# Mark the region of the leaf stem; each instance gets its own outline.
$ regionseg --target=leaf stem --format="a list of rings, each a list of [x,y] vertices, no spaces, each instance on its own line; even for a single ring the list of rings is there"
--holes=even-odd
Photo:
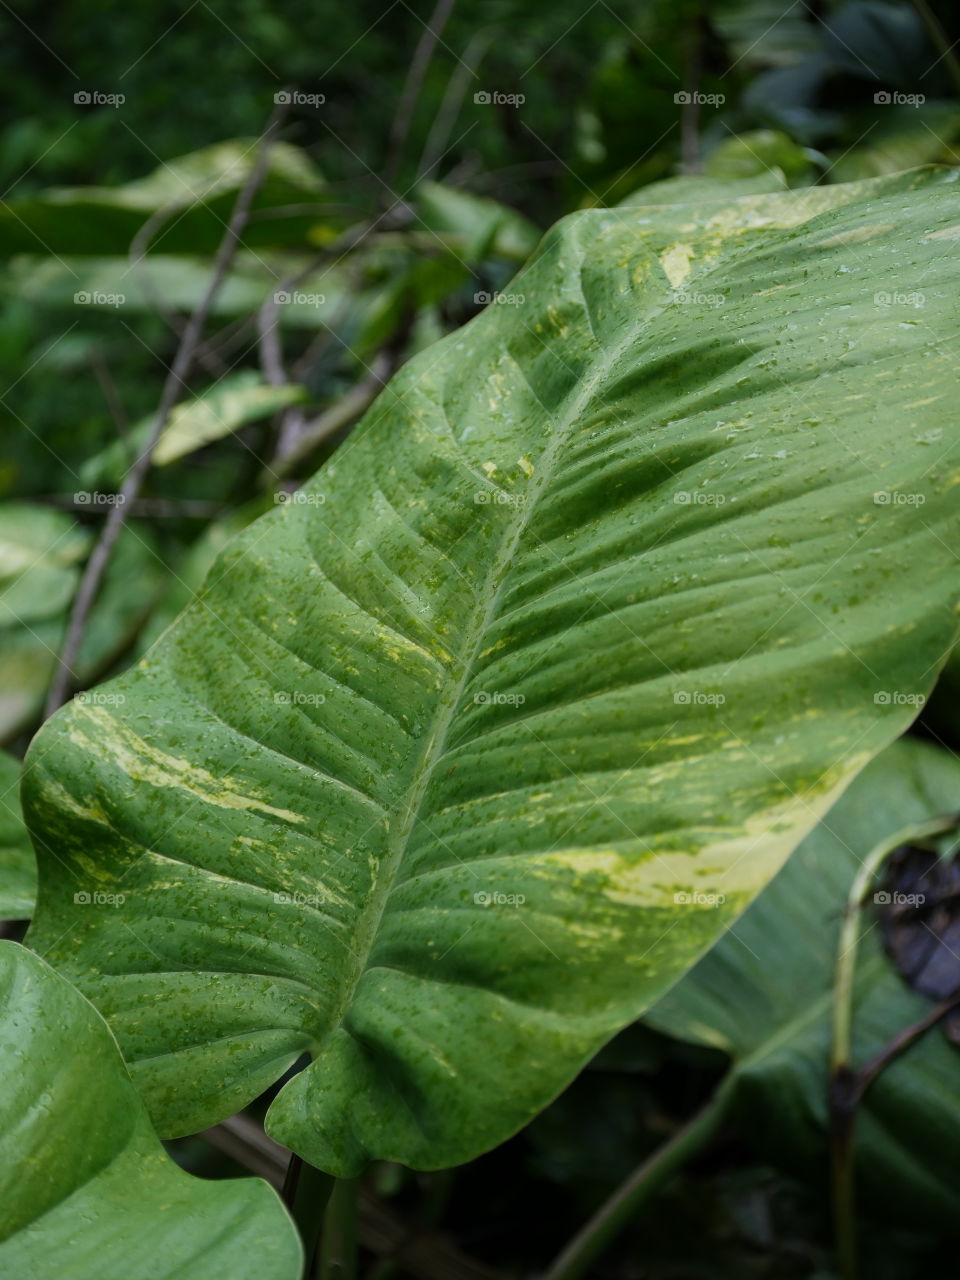
[[[840,1274],[843,1280],[856,1280],[858,1272],[853,1147],[856,1109],[863,1091],[862,1081],[852,1067],[852,1039],[853,997],[862,910],[875,876],[888,857],[899,847],[941,835],[957,828],[957,815],[947,815],[905,828],[888,837],[875,846],[861,863],[850,889],[839,936],[835,971],[829,1085],[830,1141],[834,1228]]]
[[[579,1280],[624,1227],[663,1184],[680,1169],[712,1139],[725,1118],[732,1093],[732,1073],[724,1079],[710,1100],[668,1141],[643,1162],[621,1185],[565,1247],[544,1274],[543,1280]]]
[[[308,1280],[312,1273],[312,1266],[325,1217],[325,1212],[334,1190],[336,1179],[312,1166],[295,1154],[291,1154],[281,1195],[300,1233],[304,1250],[304,1280]]]
[[[318,1280],[354,1280],[356,1275],[357,1245],[358,1201],[360,1179],[336,1179],[325,1213],[320,1241]]]

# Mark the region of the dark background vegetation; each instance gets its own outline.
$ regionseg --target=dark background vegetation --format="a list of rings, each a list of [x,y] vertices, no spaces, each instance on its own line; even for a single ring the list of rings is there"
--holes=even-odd
[[[298,411],[307,425],[425,344],[467,320],[508,280],[542,230],[571,209],[616,203],[643,187],[687,171],[774,187],[866,178],[925,163],[960,163],[960,69],[951,47],[960,37],[960,14],[953,0],[914,3],[698,0],[457,0],[456,4],[238,0],[235,4],[14,0],[0,8],[3,116],[0,145],[0,503],[70,514],[88,533],[65,567],[78,569],[110,506],[92,495],[115,491],[144,438],[138,424],[154,407],[186,317],[202,291],[225,219],[280,89],[325,97],[322,105],[294,104],[281,122],[286,170],[272,173],[183,392],[186,399],[232,389],[242,402],[265,369],[257,309],[286,278],[305,270],[300,290],[324,294],[324,304],[277,309],[285,376],[305,391]],[[367,1189],[415,1240],[426,1232],[433,1262],[385,1261],[375,1276],[524,1276],[536,1271],[615,1186],[705,1100],[723,1070],[723,1058],[638,1027],[625,1034],[526,1132],[468,1168],[431,1176],[378,1168]],[[319,466],[351,424],[348,417],[291,466],[278,446],[284,415],[248,411],[210,444],[151,471],[96,607],[73,680],[75,688],[123,668],[178,610],[226,535],[271,505],[274,493]],[[655,1209],[624,1234],[594,1272],[605,1280],[669,1280],[826,1277],[832,1274],[825,1178],[800,1181],[758,1157],[749,1124],[728,1127],[662,1194]],[[37,726],[69,602],[41,599],[26,622],[0,625],[0,738],[17,753]],[[865,1276],[955,1275],[955,1242],[865,1206]],[[216,1177],[239,1170],[217,1147],[199,1137],[172,1145],[187,1167]],[[950,725],[935,701],[927,723],[949,741]],[[185,188],[168,163],[194,152]],[[82,93],[125,96],[121,105],[75,102]],[[695,92],[723,101],[686,108],[676,95]],[[82,292],[124,296],[123,303],[76,302]],[[523,95],[523,103],[475,101],[475,94]],[[228,153],[204,149],[241,139]],[[379,1238],[367,1219],[365,1245]]]

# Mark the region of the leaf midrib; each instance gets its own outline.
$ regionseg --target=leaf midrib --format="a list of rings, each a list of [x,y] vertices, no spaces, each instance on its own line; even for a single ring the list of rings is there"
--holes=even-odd
[[[465,634],[468,638],[457,678],[448,680],[446,696],[441,695],[431,731],[426,740],[406,792],[406,802],[396,823],[390,826],[385,855],[366,909],[358,920],[356,952],[357,962],[326,1035],[339,1028],[352,1004],[357,987],[369,965],[369,960],[394,882],[405,855],[435,768],[445,753],[450,729],[487,632],[496,615],[506,574],[543,493],[553,478],[557,459],[585,405],[589,403],[607,372],[636,340],[638,326],[629,326],[622,341],[605,353],[590,335],[601,355],[592,374],[581,383],[570,408],[549,435],[523,503],[515,508],[516,514],[505,528],[498,553],[494,555]],[[535,398],[549,420],[554,417],[531,386]],[[515,361],[519,373],[527,380],[522,365]],[[652,317],[649,313],[642,318],[648,323]]]

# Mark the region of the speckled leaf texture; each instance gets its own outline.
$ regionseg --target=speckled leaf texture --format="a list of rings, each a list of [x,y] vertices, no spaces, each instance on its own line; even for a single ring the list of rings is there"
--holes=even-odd
[[[258,1178],[205,1183],[179,1169],[164,1152],[124,1066],[117,1044],[93,1006],[33,952],[6,940],[0,946],[0,1274],[14,1280],[201,1280],[229,1276],[241,1280],[299,1280],[302,1259],[299,1239],[275,1192]]]
[[[305,488],[227,545],[198,598],[132,671],[51,719],[31,748],[23,791],[42,871],[33,945],[72,978],[108,1018],[162,1134],[200,1130],[245,1105],[308,1051],[313,1061],[273,1101],[267,1130],[316,1165],[345,1176],[376,1156],[430,1169],[468,1160],[512,1134],[565,1086],[600,1045],[659,997],[745,907],[858,770],[909,723],[955,636],[960,580],[957,541],[960,184],[954,175],[920,171],[888,179],[703,205],[585,211],[558,223],[514,282],[477,319],[408,363],[335,456]]]

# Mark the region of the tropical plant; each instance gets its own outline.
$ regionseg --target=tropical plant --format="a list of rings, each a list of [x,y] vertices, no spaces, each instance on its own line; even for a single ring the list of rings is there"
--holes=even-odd
[[[11,946],[5,959],[16,991],[64,1009],[27,1047],[13,1036],[16,1074],[35,1052],[39,1070],[66,1025],[92,1047],[78,1056],[94,1078],[123,1077],[103,1015],[160,1138],[215,1127],[280,1082],[265,1128],[309,1167],[300,1184],[321,1199],[308,1169],[353,1180],[374,1160],[433,1170],[470,1160],[508,1138],[551,1101],[610,1038],[656,1003],[733,923],[861,770],[911,724],[956,639],[958,446],[942,426],[954,385],[956,173],[921,170],[853,184],[748,194],[681,183],[651,203],[575,213],[552,229],[526,266],[475,320],[409,359],[321,472],[228,542],[185,611],[127,673],[80,695],[44,725],[26,757],[22,799],[39,860],[39,901],[26,943],[48,963]],[[772,1030],[762,1018],[738,1039],[689,1014],[733,944],[726,941],[652,1015],[658,1024],[749,1056]],[[877,841],[946,802],[954,773],[931,763],[933,789],[893,794],[910,756],[886,755],[861,781],[891,801],[873,808]],[[133,1140],[101,1153],[116,1182],[167,1177],[133,1091],[122,1085]],[[253,1238],[276,1210],[263,1191],[229,1189],[216,1212],[246,1213]],[[28,572],[58,586],[75,561],[52,538],[38,540]],[[56,1258],[62,1218],[43,1214],[6,1248],[48,1250]],[[60,1199],[66,1234],[100,1188],[92,1167]],[[278,1276],[297,1271],[289,1235],[278,1227],[262,1257]],[[187,1275],[190,1263],[132,1262],[122,1275]],[[465,232],[480,254],[505,227]]]

